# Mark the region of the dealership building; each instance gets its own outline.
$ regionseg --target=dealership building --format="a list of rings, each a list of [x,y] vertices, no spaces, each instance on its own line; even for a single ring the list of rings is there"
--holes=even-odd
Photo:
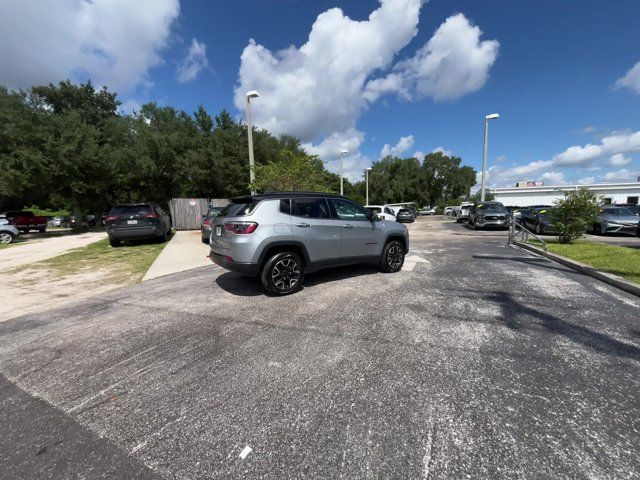
[[[640,196],[640,177],[638,182],[624,183],[618,183],[574,185],[544,186],[539,182],[519,182],[516,187],[508,188],[494,188],[490,190],[496,200],[506,206],[512,206],[523,207],[535,205],[552,205],[555,200],[564,198],[566,192],[585,188],[601,196],[606,204],[638,204]]]

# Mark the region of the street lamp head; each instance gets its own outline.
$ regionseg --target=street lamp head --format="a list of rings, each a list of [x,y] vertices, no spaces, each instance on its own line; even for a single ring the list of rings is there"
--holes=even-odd
[[[367,167],[366,170],[366,171],[370,171],[373,169],[371,167]]]
[[[347,150],[341,150],[340,154],[343,156],[348,154],[350,152]]]
[[[486,115],[485,119],[488,120],[497,119],[499,118],[499,114],[498,113],[494,113],[492,114]]]
[[[246,97],[249,98],[255,98],[260,96],[258,92],[254,90],[253,90],[246,92]]]

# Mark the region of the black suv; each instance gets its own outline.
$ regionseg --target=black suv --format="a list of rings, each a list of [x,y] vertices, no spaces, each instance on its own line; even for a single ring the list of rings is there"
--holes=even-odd
[[[113,248],[120,246],[122,241],[126,241],[148,239],[155,239],[166,242],[171,231],[171,220],[168,214],[163,211],[160,206],[154,203],[138,203],[136,204],[123,204],[113,207],[105,219],[110,244]]]

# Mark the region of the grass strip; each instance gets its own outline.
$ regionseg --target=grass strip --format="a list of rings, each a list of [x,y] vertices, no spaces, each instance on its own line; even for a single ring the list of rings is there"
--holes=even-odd
[[[640,249],[630,248],[583,240],[578,240],[571,244],[560,244],[557,240],[547,240],[547,245],[548,251],[593,267],[599,270],[619,276],[640,284]],[[528,242],[534,245],[541,245],[541,243],[534,240]]]

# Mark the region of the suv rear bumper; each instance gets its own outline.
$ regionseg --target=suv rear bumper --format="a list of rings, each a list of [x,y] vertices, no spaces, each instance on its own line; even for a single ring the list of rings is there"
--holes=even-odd
[[[247,263],[235,262],[230,257],[218,254],[211,251],[209,257],[212,262],[228,270],[248,276],[258,276],[260,271],[259,264],[253,263]]]
[[[161,226],[155,225],[150,225],[148,226],[137,226],[113,228],[108,228],[108,236],[113,239],[118,240],[131,240],[145,238],[156,237],[163,234]]]

